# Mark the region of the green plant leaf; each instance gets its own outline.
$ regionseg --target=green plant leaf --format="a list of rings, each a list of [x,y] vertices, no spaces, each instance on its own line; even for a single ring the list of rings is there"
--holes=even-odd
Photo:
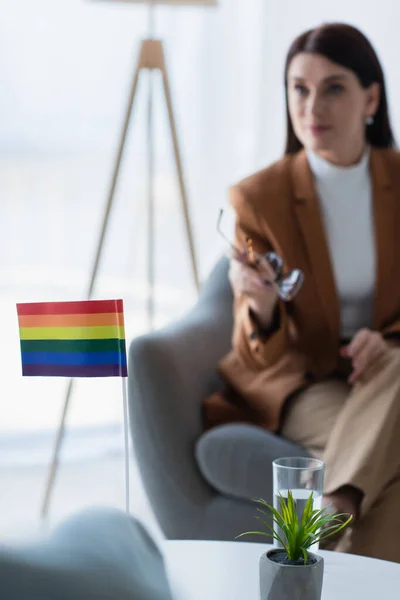
[[[318,510],[314,510],[311,516],[309,521],[310,525],[312,525],[321,519],[331,519],[335,513],[334,512],[330,513],[326,513],[326,508],[328,507],[324,507],[323,509]]]
[[[285,522],[285,521],[282,515],[276,509],[271,506],[270,505],[269,509],[272,515],[273,520],[281,527]],[[264,512],[266,511],[259,511],[265,514],[268,514]]]
[[[264,525],[268,529],[273,533],[268,535],[271,535],[281,543],[282,547],[286,549],[287,545],[281,538],[277,532],[265,521],[257,517]]]
[[[318,541],[328,538],[344,529],[352,520],[353,518],[351,515],[348,520],[343,523],[339,526],[333,526],[328,528],[323,531],[325,532],[321,532],[321,536],[318,537]],[[326,532],[330,530],[333,530],[331,531],[326,536]]]
[[[314,544],[316,542],[317,536],[312,532],[307,532],[304,537],[304,541],[310,546]]]
[[[287,499],[280,494],[279,503],[279,511],[262,499],[253,500],[260,506],[256,509],[264,516],[270,516],[275,529],[264,518],[256,517],[269,532],[251,531],[237,536],[238,538],[247,535],[259,535],[272,538],[280,543],[290,560],[296,560],[303,556],[306,564],[308,556],[307,549],[314,544],[344,529],[351,522],[352,516],[343,522],[341,518],[349,516],[344,514],[328,513],[329,505],[319,510],[313,509],[313,491],[309,495],[300,520],[296,513],[296,506],[292,491],[288,490]]]
[[[288,507],[285,498],[280,494],[279,502],[280,512],[282,519],[287,523],[290,519],[290,515]]]
[[[270,534],[268,533],[256,531],[249,531],[240,534],[235,537],[235,539],[237,539],[247,535],[260,535],[266,537],[270,537]]]
[[[303,528],[305,524],[309,522],[312,515],[313,509],[313,492],[312,492],[309,497],[304,508],[302,517],[301,522],[301,526],[303,526]]]
[[[273,522],[275,522],[280,525],[285,523],[282,517],[279,512],[275,511],[275,508],[274,510],[275,512],[270,511]],[[266,516],[268,516],[268,513],[258,508],[257,511],[261,513]]]
[[[277,540],[278,541],[282,544],[282,548],[286,551],[286,545],[282,543],[282,541],[279,536],[272,534],[263,532],[255,531],[251,531],[243,533],[235,537],[235,539],[237,539],[247,535],[257,535],[265,537],[272,537],[272,538]]]
[[[343,520],[334,516],[336,517],[326,518],[322,518],[314,524],[313,528],[316,530],[324,530],[328,529],[325,526],[330,523],[330,528],[338,528],[342,526],[343,522]],[[343,516],[348,516],[346,515],[340,515]]]

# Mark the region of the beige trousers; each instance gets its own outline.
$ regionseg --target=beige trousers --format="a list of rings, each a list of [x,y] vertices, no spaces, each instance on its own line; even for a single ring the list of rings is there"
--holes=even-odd
[[[364,494],[359,518],[337,546],[336,550],[393,561],[400,562],[400,348],[392,348],[351,388],[343,378],[337,377],[313,384],[298,394],[287,406],[281,431],[282,435],[306,447],[310,453],[325,461],[325,493],[329,494],[346,484],[359,488]]]

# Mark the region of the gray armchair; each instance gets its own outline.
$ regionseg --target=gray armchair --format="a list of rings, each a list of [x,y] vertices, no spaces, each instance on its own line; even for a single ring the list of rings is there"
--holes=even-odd
[[[135,339],[130,343],[128,365],[128,386],[130,419],[133,444],[144,486],[156,517],[166,537],[172,539],[199,539],[232,540],[240,533],[252,527],[256,508],[250,499],[256,495],[271,501],[272,474],[271,461],[279,456],[308,455],[303,449],[277,436],[259,428],[247,425],[225,425],[203,434],[201,419],[201,400],[221,386],[216,369],[217,362],[230,350],[232,326],[232,295],[228,277],[228,259],[222,258],[217,264],[203,287],[199,300],[193,309],[181,320],[159,331],[155,331]]]

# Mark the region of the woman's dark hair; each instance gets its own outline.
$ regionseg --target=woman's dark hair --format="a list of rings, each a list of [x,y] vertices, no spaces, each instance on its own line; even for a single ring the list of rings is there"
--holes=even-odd
[[[395,143],[389,117],[384,75],[381,65],[374,49],[369,41],[357,28],[341,23],[333,23],[324,25],[306,32],[295,39],[290,48],[287,56],[285,68],[286,109],[287,119],[287,134],[285,154],[293,154],[300,150],[303,146],[295,134],[289,113],[288,104],[287,76],[291,62],[296,55],[304,52],[322,55],[332,61],[354,72],[363,88],[367,88],[373,83],[380,83],[380,102],[372,124],[367,127],[366,134],[367,139],[370,144],[377,147],[388,148],[394,147]]]

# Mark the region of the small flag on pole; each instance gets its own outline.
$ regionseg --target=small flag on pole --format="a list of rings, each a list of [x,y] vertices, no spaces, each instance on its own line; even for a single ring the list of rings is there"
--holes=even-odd
[[[27,376],[98,377],[127,377],[127,367],[123,304],[123,300],[90,300],[73,302],[46,302],[17,304],[22,363],[22,375]]]

